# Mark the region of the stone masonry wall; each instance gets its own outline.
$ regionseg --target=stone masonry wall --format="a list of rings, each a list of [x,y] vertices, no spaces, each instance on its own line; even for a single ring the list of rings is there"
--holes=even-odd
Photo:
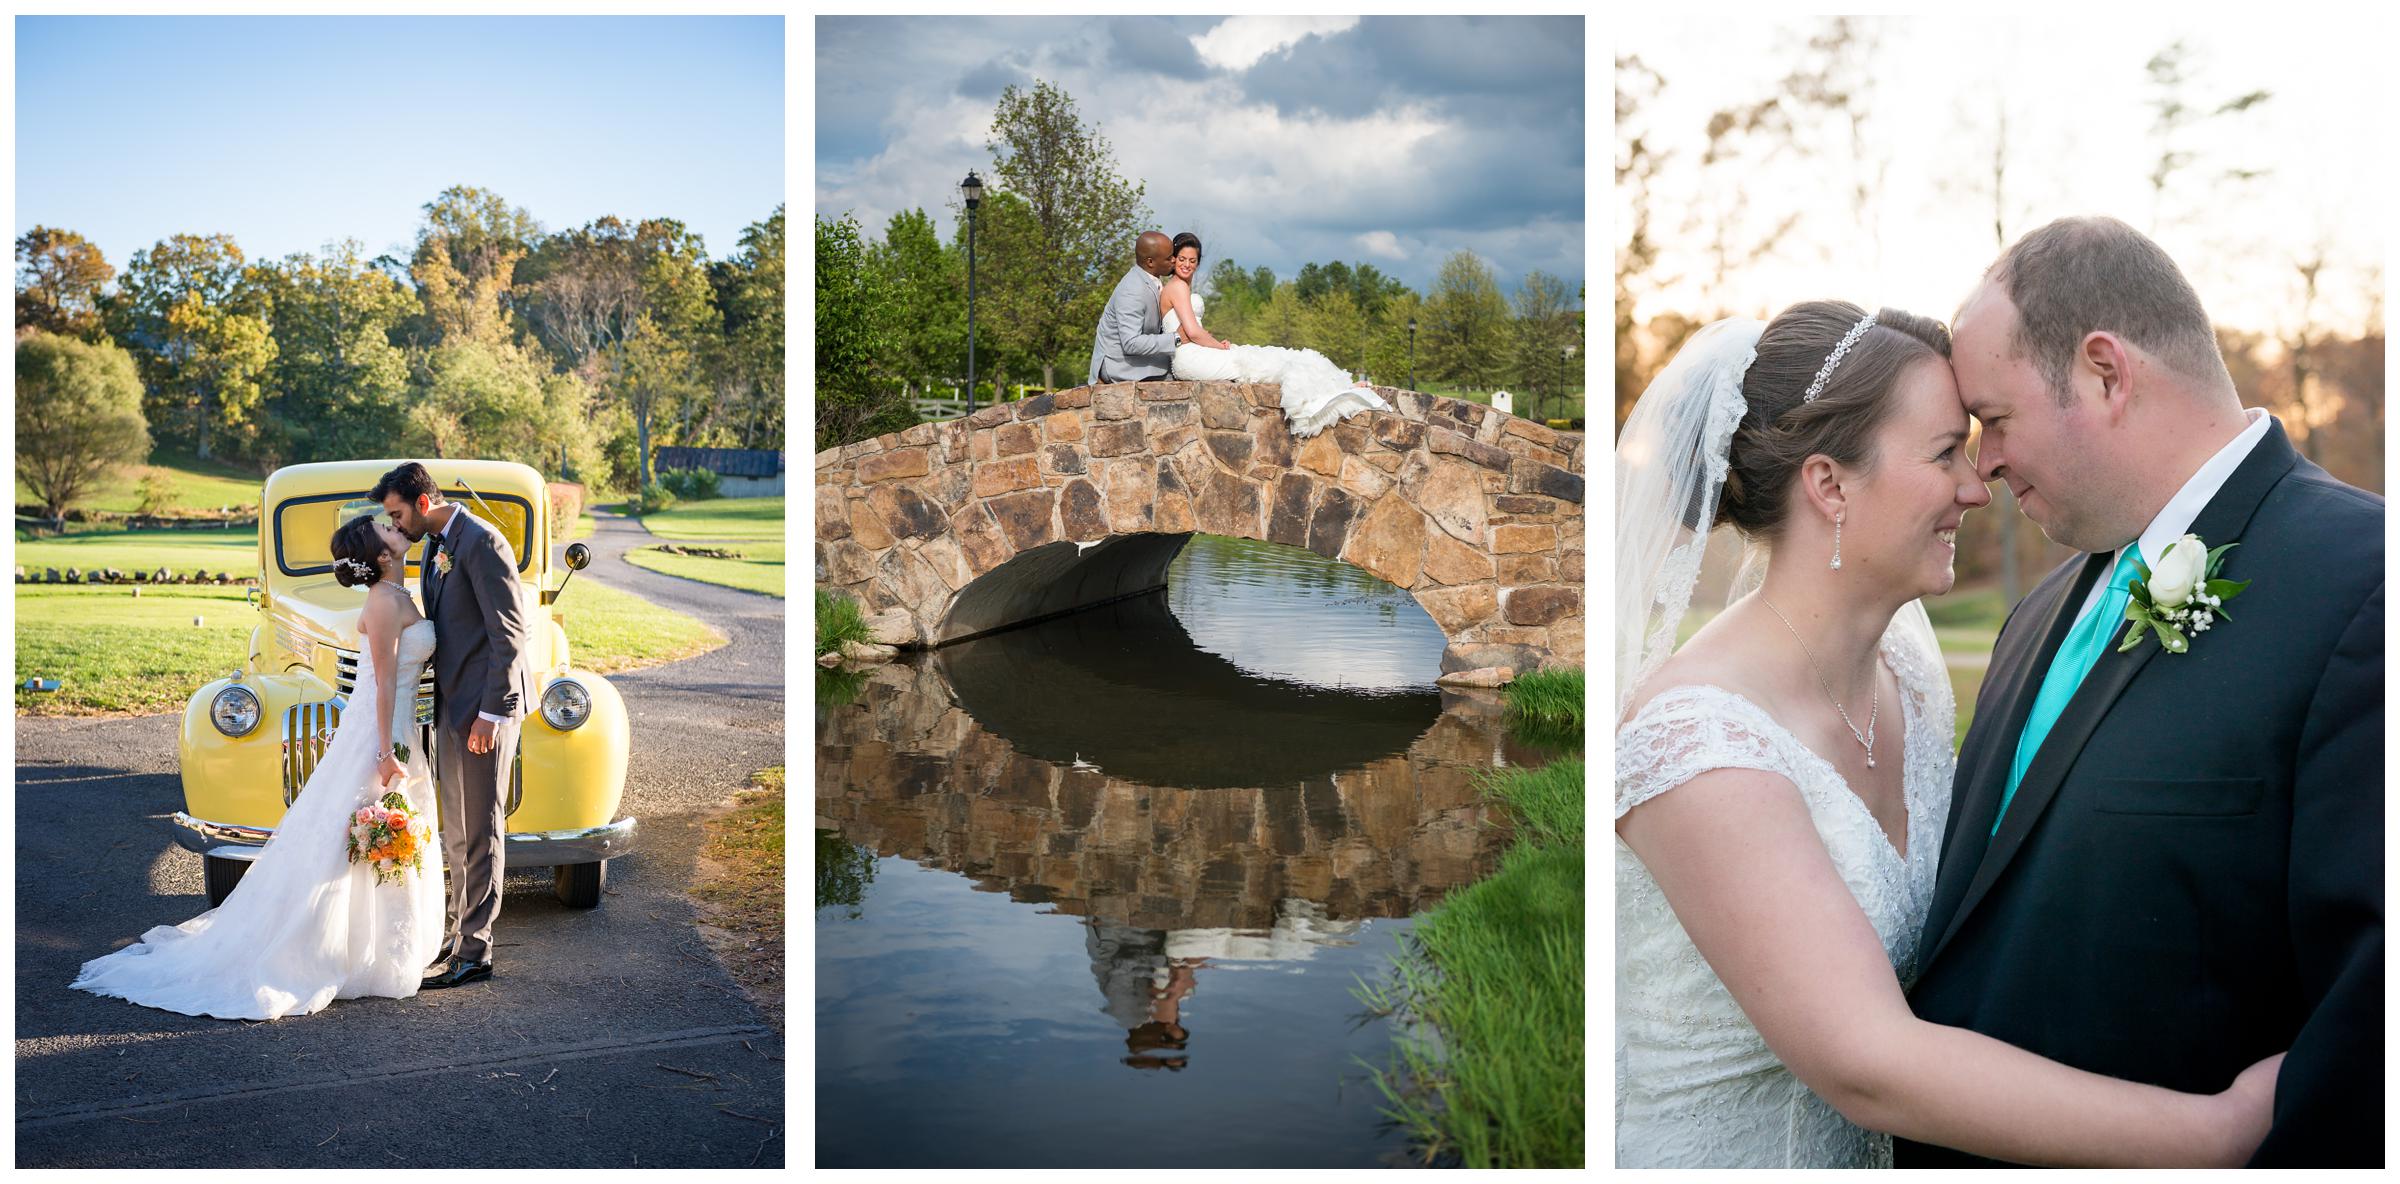
[[[855,596],[894,644],[935,644],[961,588],[1027,550],[1060,541],[1087,543],[1125,534],[1202,532],[1295,545],[1348,562],[1411,592],[1449,639],[1444,671],[1490,666],[1583,665],[1584,437],[1468,402],[1379,387],[1397,411],[1358,414],[1303,442],[1289,435],[1274,385],[1156,381],[1074,388],[819,453],[816,459],[816,581]]]

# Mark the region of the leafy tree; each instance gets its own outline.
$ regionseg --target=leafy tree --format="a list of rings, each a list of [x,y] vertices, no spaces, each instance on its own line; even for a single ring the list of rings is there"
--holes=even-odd
[[[1425,303],[1421,324],[1422,372],[1474,388],[1485,388],[1499,376],[1508,341],[1508,310],[1489,266],[1471,252],[1461,250],[1446,260]]]
[[[815,448],[820,451],[912,426],[916,420],[911,403],[879,370],[896,349],[896,303],[882,272],[872,265],[855,219],[846,213],[836,220],[815,216]]]
[[[259,460],[271,464],[376,455],[404,429],[408,388],[408,359],[389,337],[417,304],[414,295],[363,255],[362,245],[354,239],[328,246],[322,256],[298,253],[276,266],[257,270],[269,294],[270,327],[277,349],[263,379],[267,392],[260,420]]]
[[[1364,368],[1380,382],[1391,386],[1404,386],[1412,380],[1408,324],[1412,317],[1422,319],[1421,301],[1414,291],[1404,288],[1387,299],[1371,321]],[[1415,378],[1420,379],[1424,377],[1422,342],[1418,342]]]
[[[1246,333],[1251,339],[1242,344],[1266,344],[1294,348],[1307,347],[1306,307],[1299,297],[1295,283],[1287,282],[1276,286],[1270,299],[1251,318]]]
[[[16,347],[15,434],[17,475],[55,521],[115,465],[138,463],[149,454],[150,441],[143,409],[142,385],[133,358],[112,342],[95,343],[38,330],[19,339]]]
[[[538,466],[556,462],[555,446],[544,431],[550,425],[543,383],[550,370],[546,363],[511,342],[463,338],[438,344],[418,354],[407,418],[409,448],[436,457],[477,457],[510,460]]]
[[[1512,366],[1516,382],[1536,396],[1536,408],[1545,400],[1555,400],[1561,405],[1581,372],[1582,348],[1570,298],[1562,280],[1537,270],[1526,276],[1515,298]],[[1571,345],[1576,351],[1571,359],[1561,352]]]
[[[725,281],[718,285],[718,300],[723,312],[725,349],[718,368],[741,375],[743,395],[737,400],[741,426],[740,446],[781,448],[784,437],[786,306],[785,267],[785,211],[780,203],[770,218],[747,226],[740,237],[740,249],[726,264]],[[719,384],[720,396],[726,398],[724,385]]]
[[[1357,306],[1346,288],[1332,288],[1306,304],[1302,319],[1303,331],[1310,348],[1316,349],[1343,368],[1354,372],[1363,369],[1369,322]]]
[[[509,334],[514,270],[540,236],[540,227],[523,208],[509,206],[498,194],[471,186],[452,186],[423,207],[425,216],[410,263],[433,340],[496,341]]]
[[[995,324],[999,337],[1042,367],[1044,387],[1054,387],[1057,361],[1084,348],[1109,290],[1131,263],[1134,238],[1150,222],[1142,185],[1119,178],[1108,142],[1078,118],[1073,99],[1062,89],[1038,80],[1030,91],[1011,85],[1000,95],[987,147],[993,154],[997,186],[1025,199],[1037,231],[1029,240],[1008,239],[1006,249],[1026,255],[1007,270],[1022,272],[1031,282],[994,288]]]
[[[538,338],[566,368],[591,381],[603,381],[609,352],[621,339],[638,313],[641,300],[639,269],[636,260],[636,225],[607,215],[579,228],[544,237],[517,272],[516,300]]]
[[[109,332],[133,354],[146,386],[145,414],[150,422],[175,424],[189,432],[199,458],[212,458],[216,428],[244,428],[258,396],[258,379],[275,348],[266,327],[266,293],[245,268],[243,254],[230,236],[177,234],[134,254],[120,280],[118,293],[104,302],[103,313]]]
[[[873,251],[876,266],[882,269],[899,311],[893,367],[912,392],[928,379],[964,372],[966,348],[966,294],[965,257],[945,247],[928,216],[920,208],[896,213],[888,223],[884,240]]]
[[[36,330],[97,340],[103,332],[99,306],[103,290],[116,273],[98,248],[73,231],[37,226],[15,239],[18,272],[16,307],[18,331]]]

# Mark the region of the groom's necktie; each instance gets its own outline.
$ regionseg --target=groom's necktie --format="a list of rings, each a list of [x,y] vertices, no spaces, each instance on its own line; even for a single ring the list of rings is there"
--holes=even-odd
[[[2060,646],[2046,674],[2019,739],[1999,811],[1992,826],[1994,835],[2036,752],[2124,620],[2131,582],[2137,577],[2138,544],[2128,544],[2112,570],[2106,590],[2090,612],[2077,622]]]

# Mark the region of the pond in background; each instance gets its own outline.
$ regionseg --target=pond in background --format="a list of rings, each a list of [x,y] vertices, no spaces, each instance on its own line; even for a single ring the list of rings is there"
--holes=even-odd
[[[1195,535],[1160,592],[890,663],[817,706],[817,1161],[820,1166],[1366,1166],[1405,1159],[1406,1139],[1377,1114],[1383,1101],[1360,1064],[1388,1064],[1392,1024],[1367,1016],[1352,986],[1384,976],[1412,915],[1492,870],[1506,841],[1474,791],[1478,772],[1545,759],[1509,740],[1495,699],[1435,690],[1442,636],[1404,591],[1297,549]]]

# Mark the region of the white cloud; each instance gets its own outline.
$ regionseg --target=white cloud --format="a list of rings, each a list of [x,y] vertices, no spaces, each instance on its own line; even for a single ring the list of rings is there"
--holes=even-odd
[[[1404,260],[1408,256],[1393,233],[1383,230],[1376,230],[1355,236],[1353,240],[1361,250],[1375,257],[1391,260]]]
[[[1292,45],[1311,35],[1326,36],[1346,31],[1359,23],[1357,16],[1237,16],[1228,18],[1193,41],[1202,60],[1220,69],[1235,71],[1245,70],[1262,58]]]

